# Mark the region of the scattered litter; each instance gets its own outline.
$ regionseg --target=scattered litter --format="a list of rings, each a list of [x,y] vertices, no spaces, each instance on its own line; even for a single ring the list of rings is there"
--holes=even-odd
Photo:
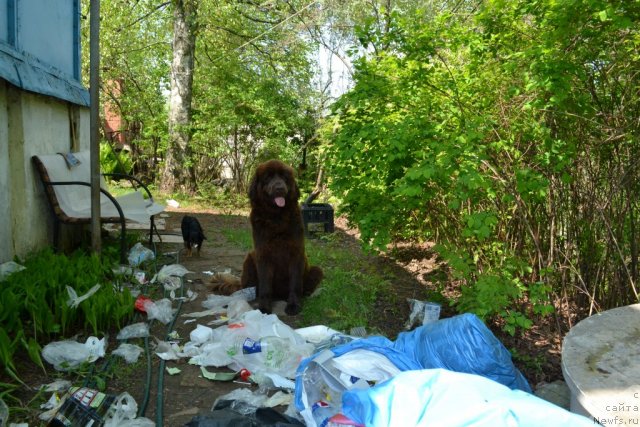
[[[52,394],[48,401],[40,405],[40,408],[43,409],[47,410],[56,409],[61,405],[61,400],[58,394],[59,393],[52,393]]]
[[[179,264],[169,264],[163,266],[157,274],[153,277],[152,282],[158,281],[164,283],[168,278],[173,277],[182,277],[187,274],[192,272],[188,270],[183,266]]]
[[[317,344],[330,338],[334,335],[340,333],[333,329],[323,325],[316,325],[303,328],[296,329],[296,332],[304,338],[308,342],[315,344]]]
[[[176,297],[175,294],[175,290],[171,290],[173,291],[170,291],[170,298],[173,300],[181,301],[185,302],[189,302],[193,301],[197,299],[198,293],[191,290],[187,290],[186,295],[187,296]]]
[[[168,339],[173,340],[180,340],[181,338],[178,331],[176,330],[172,330],[167,336]]]
[[[139,282],[137,283],[143,284],[147,283],[146,274],[144,271],[136,271],[134,274],[135,279]]]
[[[259,390],[255,391],[252,391],[248,388],[237,388],[229,393],[218,397],[214,403],[215,408],[220,401],[231,401],[229,408],[239,413],[246,415],[255,412],[257,408],[262,407],[264,403],[268,398],[267,394]]]
[[[509,353],[478,317],[472,314],[465,314],[420,326],[413,331],[400,333],[395,343],[381,336],[356,339],[348,343],[317,353],[312,357],[303,361],[298,368],[296,377],[295,404],[308,426],[316,427],[342,411],[341,404],[347,393],[370,389],[371,384],[379,384],[399,376],[401,372],[443,368],[451,371],[470,373],[493,380],[510,388],[530,392],[529,384],[513,364]],[[411,421],[407,423],[394,420],[393,425],[412,425]],[[388,425],[386,419],[378,425]],[[407,405],[405,399],[397,404]],[[350,417],[360,422],[359,418]],[[386,414],[386,409],[380,408]]]
[[[185,346],[192,355],[188,363],[195,365],[220,367],[225,366],[235,371],[245,368],[254,374],[253,380],[260,379],[263,385],[274,387],[274,383],[284,384],[284,387],[294,386],[293,382],[286,378],[294,378],[296,368],[301,361],[313,353],[314,345],[307,342],[290,327],[278,319],[276,315],[266,315],[257,310],[252,310],[243,313],[231,323],[214,329],[200,324],[190,333],[190,340]],[[266,375],[276,375],[275,380]]]
[[[228,318],[225,316],[220,316],[220,317],[215,319],[208,322],[207,325],[212,326],[219,326],[224,324],[228,322]]]
[[[233,298],[239,298],[243,299],[247,301],[252,301],[256,299],[256,288],[255,286],[253,287],[249,287],[238,290],[231,294],[232,299]]]
[[[262,375],[270,380],[274,388],[279,388],[293,390],[295,389],[295,382],[289,379],[277,374],[267,372]],[[252,378],[260,385],[266,385],[262,381],[261,383],[259,375],[253,375]]]
[[[238,372],[211,372],[205,369],[207,368],[201,366],[201,372],[203,377],[210,380],[218,381],[222,381],[226,382],[234,380],[238,376]]]
[[[10,275],[16,272],[18,272],[26,269],[27,268],[13,261],[10,261],[0,264],[0,282],[2,281]]]
[[[165,291],[170,292],[174,295],[172,296],[175,297],[175,291],[181,288],[182,286],[182,280],[180,277],[174,276],[168,276],[163,278],[161,282]]]
[[[117,340],[124,340],[134,338],[144,338],[149,336],[149,325],[145,322],[139,322],[127,326],[120,330],[117,336]]]
[[[408,320],[405,325],[405,330],[410,330],[416,325],[424,325],[439,320],[441,306],[438,303],[413,299],[406,299],[410,306],[411,312]]]
[[[100,339],[90,336],[84,344],[71,340],[66,340],[49,343],[42,350],[42,357],[58,371],[66,371],[71,370],[86,362],[90,363],[105,355],[106,338]]]
[[[147,314],[147,319],[150,320],[155,319],[165,325],[169,323],[173,318],[176,310],[172,309],[172,304],[171,300],[167,298],[162,299],[155,302],[147,299],[142,302],[143,309]]]
[[[209,327],[198,324],[195,329],[190,332],[190,340],[197,345],[205,343],[213,339],[213,329]]]
[[[213,308],[208,310],[199,312],[195,312],[182,314],[182,317],[197,318],[216,315],[219,315],[223,313],[226,313],[226,310],[219,308]]]
[[[230,358],[221,342],[211,342],[205,344],[198,348],[198,353],[190,358],[189,363],[190,364],[202,366],[209,366],[220,367],[227,366],[233,363],[233,359]]]
[[[179,368],[173,367],[166,367],[166,370],[169,375],[176,375],[182,372]]]
[[[45,392],[66,392],[70,388],[72,384],[69,380],[58,379],[48,384],[43,384],[39,389]]]
[[[137,404],[131,396],[125,392],[118,395],[107,394],[88,388],[73,387],[61,400],[61,405],[55,414],[50,411],[40,414],[40,419],[44,421],[51,421],[50,425],[102,425],[106,427],[152,427],[156,424],[145,418],[136,418]]]
[[[71,287],[67,285],[66,288],[69,296],[69,300],[67,302],[67,306],[73,308],[77,308],[80,303],[87,299],[94,294],[100,289],[101,285],[96,284],[83,295],[78,298],[77,292]]]
[[[168,206],[173,208],[177,208],[181,205],[176,200],[172,199],[168,199],[166,202]]]
[[[526,379],[513,364],[510,353],[481,320],[474,314],[466,313],[421,326],[410,332],[403,332],[399,334],[393,346],[397,350],[407,355],[419,363],[421,369],[442,368],[457,372],[465,372],[486,377],[513,389],[519,389],[531,393],[531,388]]]
[[[293,400],[293,395],[290,393],[285,393],[279,390],[270,397],[263,403],[263,407],[271,408],[277,406],[282,406],[291,404]]]
[[[125,343],[121,343],[117,349],[112,352],[112,354],[118,356],[123,357],[128,364],[136,363],[139,357],[143,350],[140,346],[132,344]]]
[[[165,341],[157,341],[157,343],[155,351],[157,356],[164,360],[178,360],[182,357],[182,353],[178,345],[174,343],[170,343]]]
[[[235,299],[230,301],[227,308],[227,317],[232,320],[239,318],[243,314],[247,312],[252,310],[252,308],[246,300],[242,299]]]
[[[143,262],[155,259],[154,253],[149,249],[145,247],[138,241],[131,249],[129,253],[128,258],[129,264],[133,267],[135,267],[143,263]]]

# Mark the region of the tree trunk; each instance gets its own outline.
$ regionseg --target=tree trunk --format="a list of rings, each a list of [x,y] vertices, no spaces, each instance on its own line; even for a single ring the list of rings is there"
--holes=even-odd
[[[171,193],[177,190],[193,194],[196,188],[195,171],[190,143],[191,137],[191,108],[196,32],[197,0],[173,0],[174,13],[173,55],[170,79],[171,89],[169,103],[168,123],[169,133],[169,142],[161,184],[161,191]]]

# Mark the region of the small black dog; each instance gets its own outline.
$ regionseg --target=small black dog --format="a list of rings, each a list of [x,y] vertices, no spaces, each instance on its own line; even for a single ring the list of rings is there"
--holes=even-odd
[[[185,248],[189,257],[192,255],[192,251],[195,247],[198,257],[200,254],[200,250],[203,242],[206,238],[204,235],[202,228],[196,217],[186,215],[182,218],[181,229]]]

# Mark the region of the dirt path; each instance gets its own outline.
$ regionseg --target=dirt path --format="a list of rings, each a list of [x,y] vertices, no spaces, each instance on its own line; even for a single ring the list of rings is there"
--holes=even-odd
[[[257,387],[228,382],[211,381],[202,377],[199,366],[187,364],[187,359],[165,362],[165,368],[179,368],[181,372],[176,375],[170,375],[165,371],[159,386],[161,360],[152,352],[152,379],[147,386],[146,372],[138,372],[129,377],[110,381],[109,387],[115,394],[124,391],[130,392],[140,407],[147,401],[144,416],[156,422],[159,410],[162,416],[164,426],[182,426],[191,420],[195,415],[209,411],[217,398],[239,387]],[[181,251],[178,262],[191,272],[184,277],[185,289],[196,292],[199,296],[193,301],[183,303],[180,308],[180,315],[175,323],[174,328],[181,338],[181,344],[190,341],[189,335],[198,323],[205,324],[212,318],[204,318],[196,322],[185,323],[186,318],[181,314],[203,311],[202,303],[210,293],[209,287],[210,277],[206,272],[228,270],[239,277],[246,252],[226,240],[222,230],[249,228],[247,216],[222,215],[217,212],[197,212],[175,209],[168,212],[169,216],[166,220],[166,233],[180,234],[180,219],[186,214],[197,216],[207,237],[199,256],[185,257]],[[298,326],[299,320],[298,316],[287,316],[277,310],[283,307],[276,304],[273,309],[280,319],[294,328]],[[151,333],[153,337],[164,341],[168,327],[156,322],[152,326]],[[157,246],[159,253],[173,253],[182,249],[182,243],[164,243]],[[210,372],[231,372],[227,369],[208,367]],[[149,398],[145,399],[145,390],[148,386]],[[162,394],[158,400],[158,389],[162,389]]]
[[[145,411],[142,415],[163,426],[183,426],[196,416],[210,411],[216,399],[240,387],[250,387],[253,392],[258,387],[230,382],[211,381],[202,377],[200,367],[188,364],[188,358],[164,362],[151,350],[150,380],[148,379],[144,360],[107,380],[107,392],[115,395],[127,391]],[[197,299],[182,304],[174,327],[183,343],[190,341],[190,334],[198,323],[206,324],[210,318],[186,324],[182,314],[203,311],[202,303],[210,293],[210,276],[207,272],[228,270],[239,277],[246,250],[227,240],[223,230],[250,230],[248,215],[213,211],[195,211],[191,209],[169,209],[164,232],[180,236],[180,220],[186,214],[196,216],[201,223],[207,238],[199,256],[185,257],[180,237],[175,242],[158,244],[158,254],[175,254],[160,260],[162,264],[179,263],[192,272],[185,276],[185,289],[198,293]],[[425,299],[425,291],[439,273],[437,259],[428,245],[400,247],[394,251],[394,257],[363,255],[355,235],[337,219],[336,230],[342,247],[352,247],[354,256],[366,256],[385,279],[392,282],[395,290],[392,300],[378,302],[379,311],[372,325],[366,325],[393,340],[401,330],[410,313],[406,298]],[[534,360],[544,355],[545,365],[532,368],[515,362],[533,386],[540,381],[552,381],[561,378],[559,363],[559,340],[545,328],[536,328],[534,335],[521,339],[497,335],[508,348],[514,348]],[[280,319],[294,328],[302,326],[300,316],[289,317],[283,313],[284,304],[274,304],[274,311]],[[168,326],[153,322],[150,341],[166,339]],[[450,308],[443,305],[442,317],[448,317],[456,313]],[[170,375],[163,368],[179,368],[180,374]],[[232,372],[228,369],[209,367],[210,372]],[[117,346],[113,338],[109,346]]]

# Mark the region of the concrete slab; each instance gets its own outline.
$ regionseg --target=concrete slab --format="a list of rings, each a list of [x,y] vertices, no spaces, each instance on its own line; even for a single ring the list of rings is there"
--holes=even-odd
[[[606,311],[592,316],[581,321],[571,329],[563,341],[562,358],[562,367],[565,380],[571,391],[571,411],[585,415],[604,425],[614,424],[619,425],[640,425],[640,303]]]

